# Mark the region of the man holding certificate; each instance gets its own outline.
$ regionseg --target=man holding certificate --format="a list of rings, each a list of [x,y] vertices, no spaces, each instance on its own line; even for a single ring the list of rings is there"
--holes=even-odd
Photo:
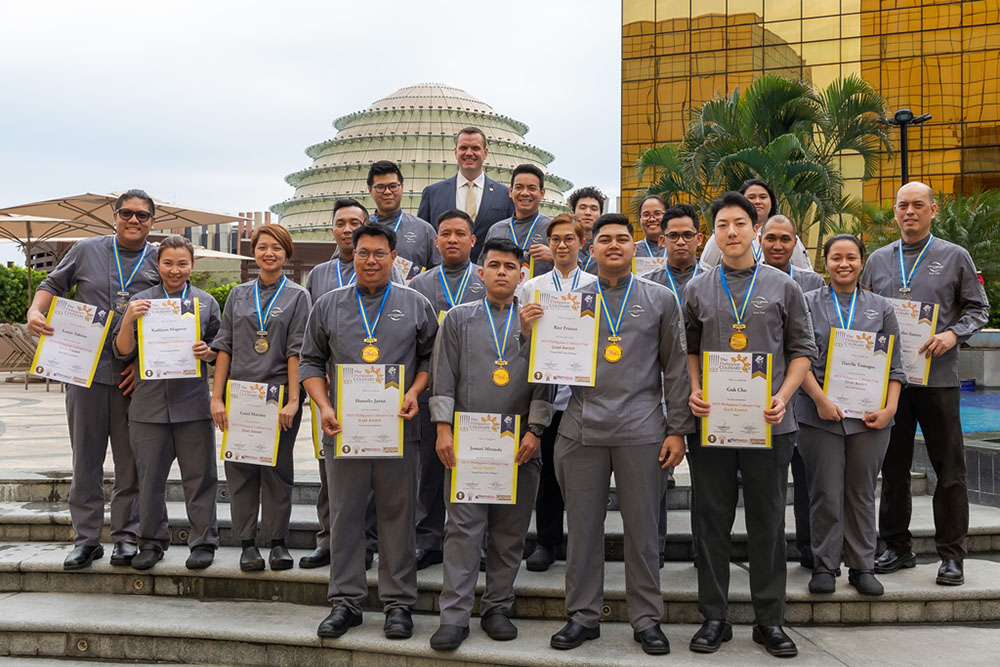
[[[85,568],[103,555],[100,538],[104,520],[104,495],[103,466],[110,437],[115,472],[110,511],[111,537],[115,545],[110,561],[114,565],[128,565],[137,552],[138,517],[137,513],[138,477],[129,437],[127,417],[134,377],[134,364],[126,365],[114,357],[112,336],[106,336],[100,349],[92,384],[88,387],[67,384],[66,407],[73,458],[73,479],[70,492],[69,505],[75,537],[75,547],[64,562],[64,569],[71,570]],[[76,286],[76,300],[110,317],[119,318],[125,311],[130,297],[158,283],[160,279],[155,260],[155,249],[146,240],[155,219],[155,204],[143,190],[129,190],[117,199],[114,206],[115,234],[78,241],[57,266],[38,287],[27,313],[28,328],[36,336],[58,337],[61,333],[45,319],[55,296],[60,298]]]
[[[530,522],[541,465],[539,437],[550,421],[555,387],[545,384],[529,384],[526,347],[519,346],[520,323],[515,300],[522,252],[511,240],[495,238],[487,240],[480,256],[483,266],[477,271],[486,288],[486,298],[456,306],[446,315],[435,343],[430,409],[437,428],[437,455],[446,468],[445,487],[449,491],[444,539],[444,581],[440,599],[440,627],[430,639],[431,648],[454,651],[468,635],[479,568],[479,549],[484,531],[489,531],[485,590],[480,603],[481,626],[488,636],[499,641],[515,639],[518,631],[509,618],[514,599],[513,585],[523,553],[525,536]]]
[[[385,607],[385,636],[394,639],[411,637],[413,627],[410,610],[416,599],[415,520],[419,433],[417,396],[427,387],[430,360],[438,317],[425,297],[411,288],[390,282],[396,237],[390,226],[368,223],[355,230],[353,237],[356,284],[333,290],[318,299],[310,315],[301,353],[302,384],[319,410],[322,421],[331,512],[331,563],[328,599],[333,609],[316,631],[320,637],[339,637],[362,622],[361,604],[366,600],[364,518],[370,490],[374,491],[379,535],[379,596]]]
[[[896,311],[900,332],[900,355],[909,380],[903,389],[882,468],[882,491],[879,515],[879,536],[887,546],[875,561],[875,573],[889,573],[916,565],[916,555],[912,552],[910,475],[916,426],[921,427],[930,460],[938,478],[933,499],[937,552],[942,561],[937,577],[938,585],[959,585],[964,583],[964,560],[969,513],[964,446],[959,407],[958,345],[987,323],[989,309],[987,298],[969,253],[962,247],[933,236],[930,226],[938,209],[930,186],[914,181],[899,188],[893,210],[902,239],[875,251],[867,262],[860,284],[889,299]]]
[[[555,446],[556,474],[565,499],[568,530],[566,574],[566,606],[570,621],[549,640],[554,649],[573,649],[599,636],[603,594],[604,524],[612,468],[615,476],[625,533],[625,570],[628,614],[634,638],[648,654],[666,654],[671,648],[659,625],[664,613],[657,554],[657,514],[667,468],[683,460],[685,435],[695,429],[687,406],[687,372],[682,319],[676,298],[666,289],[631,273],[635,247],[632,224],[622,214],[604,214],[595,222],[592,252],[598,265],[598,283],[584,291],[602,296],[595,386],[572,386],[572,395],[563,416]],[[524,321],[533,322],[543,315],[541,305],[530,303],[521,309]]]
[[[731,531],[738,499],[738,472],[742,474],[748,538],[751,594],[755,615],[753,639],[774,656],[795,656],[798,648],[783,630],[786,583],[784,516],[788,468],[797,428],[790,402],[817,352],[802,292],[789,275],[753,259],[755,207],[741,194],[729,191],[711,204],[715,240],[723,255],[722,263],[690,281],[684,295],[690,375],[690,407],[702,421],[700,445],[690,449],[693,490],[697,499],[699,608],[706,620],[690,642],[692,652],[714,652],[732,637],[732,627],[726,620],[730,567]],[[720,402],[713,406],[702,385]]]
[[[805,297],[812,319],[818,353],[806,378],[796,400],[796,415],[800,428],[799,444],[810,489],[811,542],[815,566],[809,586],[811,593],[833,594],[842,556],[849,569],[849,583],[863,595],[880,596],[884,590],[873,574],[876,547],[875,486],[888,441],[900,391],[907,378],[900,361],[896,318],[891,304],[884,298],[857,287],[864,260],[864,246],[856,236],[842,234],[829,238],[822,249],[832,285],[806,293]]]

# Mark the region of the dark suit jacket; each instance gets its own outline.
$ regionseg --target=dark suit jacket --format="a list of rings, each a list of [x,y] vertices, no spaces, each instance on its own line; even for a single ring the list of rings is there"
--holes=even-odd
[[[476,244],[472,251],[471,258],[473,262],[477,261],[488,231],[494,223],[514,216],[514,207],[507,186],[493,180],[486,175],[483,196],[476,216],[474,232],[477,238]],[[425,187],[422,194],[417,216],[431,223],[436,228],[437,217],[447,210],[455,208],[457,176],[456,175]]]

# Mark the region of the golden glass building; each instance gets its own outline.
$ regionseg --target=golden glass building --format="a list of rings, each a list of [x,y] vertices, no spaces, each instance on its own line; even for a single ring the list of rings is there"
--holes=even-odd
[[[622,137],[621,190],[625,202],[641,187],[635,176],[635,160],[650,146],[681,141],[691,111],[718,93],[728,94],[768,71],[811,82],[818,90],[838,78],[857,73],[871,83],[886,100],[888,113],[908,107],[916,114],[931,113],[931,121],[909,128],[909,178],[926,182],[937,191],[969,193],[978,189],[1000,188],[1000,1],[840,0],[623,0],[622,57]],[[884,159],[877,177],[862,184],[862,159],[855,155],[840,158],[848,193],[874,203],[893,197],[900,182],[899,152],[891,160]],[[898,130],[892,129],[893,142],[898,143]]]

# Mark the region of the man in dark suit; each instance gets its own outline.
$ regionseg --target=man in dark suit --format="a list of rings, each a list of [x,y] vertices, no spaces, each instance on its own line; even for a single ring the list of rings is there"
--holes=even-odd
[[[487,140],[483,131],[475,127],[466,127],[458,132],[454,151],[459,169],[458,174],[428,186],[423,190],[417,216],[423,220],[436,221],[441,213],[456,208],[469,214],[474,221],[477,241],[470,258],[474,263],[478,258],[488,230],[493,223],[514,216],[514,207],[506,186],[487,177],[482,166],[488,154]]]

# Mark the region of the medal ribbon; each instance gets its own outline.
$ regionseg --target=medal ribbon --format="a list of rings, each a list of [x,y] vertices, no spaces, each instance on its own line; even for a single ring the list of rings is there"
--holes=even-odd
[[[501,345],[494,320],[489,307],[488,300],[483,300],[485,310],[490,324],[497,355],[497,362],[505,362],[505,350],[512,319],[512,315],[514,310],[513,304],[509,306],[503,338],[503,342]]]
[[[556,291],[562,292],[561,283],[558,273],[559,273],[558,269],[553,269],[551,276]],[[577,288],[582,270],[578,267],[574,273],[570,291],[574,290]]]
[[[762,251],[758,243],[757,247],[752,245],[752,250],[754,261],[759,263],[761,259],[762,255]]]
[[[736,324],[740,329],[744,327],[743,318],[753,290],[759,272],[760,264],[756,264],[754,272],[741,307],[738,311],[736,305],[726,279],[724,268],[720,268],[719,274],[721,279],[722,286],[726,294],[730,301]]]
[[[584,264],[583,269],[585,272],[588,271],[591,264],[594,258],[590,255],[588,255],[586,261],[585,266]]]
[[[625,311],[633,284],[635,276],[630,273],[629,278],[629,283],[626,289],[622,303],[616,320],[613,324],[607,305],[607,301],[605,297],[599,280],[598,282],[598,289],[602,299],[602,308],[611,333],[611,337],[618,337],[618,333],[623,315]]]
[[[282,275],[281,280],[275,293],[269,300],[265,308],[262,311],[260,297],[260,282],[259,277],[254,284],[254,294],[255,310],[257,315],[259,326],[258,331],[266,331],[266,324],[273,306],[284,287],[287,281],[286,277]]]
[[[344,285],[342,274],[341,264],[338,258],[335,262],[335,269],[337,274],[338,282],[338,287],[343,287]],[[356,274],[352,274],[351,279],[347,282],[347,286],[353,284],[356,280]]]
[[[186,298],[188,291],[189,283],[186,282],[183,289],[182,293],[180,297],[182,299]],[[165,293],[165,298],[169,299],[172,298],[167,291],[165,287],[163,287],[164,295]]]
[[[644,239],[642,242],[646,249],[649,257],[661,257],[665,255],[661,254],[655,254],[652,249],[648,243],[648,240]],[[664,254],[666,249],[662,249]],[[662,250],[659,247],[658,250]]]
[[[840,305],[839,299],[834,291],[832,284],[830,288],[831,297],[835,305],[841,329],[851,329],[854,317],[857,297],[858,293],[858,288],[856,287],[852,295],[849,307],[849,312],[847,322],[845,323],[843,311]]]
[[[795,272],[794,265],[790,264],[789,265],[790,272],[789,273],[790,277],[794,280],[795,276]]]
[[[365,310],[360,289],[356,287],[356,293],[358,308],[362,318],[365,331],[367,335],[367,339],[375,339],[374,335],[380,318],[381,313],[384,307],[392,285],[391,281],[386,286],[385,292],[375,317],[374,321],[370,326]]]
[[[130,275],[127,281],[123,281],[122,265],[118,247],[117,235],[113,243],[113,247],[119,283],[121,288],[120,292],[127,292],[127,289],[137,273],[150,246],[150,243],[145,243],[143,250]]]
[[[515,243],[523,250],[527,249],[527,246],[530,241],[533,232],[540,217],[540,212],[538,212],[531,224],[522,242],[518,240],[513,218],[508,222],[511,234]]]
[[[394,233],[398,233],[398,230],[400,226],[403,215],[403,211],[401,209],[393,226]],[[372,214],[375,223],[380,224],[385,224],[383,223],[379,223],[379,220],[377,212]]]
[[[445,278],[445,273],[443,266],[438,274],[447,300],[451,309],[462,302],[472,271],[470,263],[453,296]]]
[[[905,270],[902,245],[901,239],[897,247],[901,288],[908,293],[910,284],[915,273],[925,254],[932,244],[935,238],[933,234],[930,234],[928,242],[920,252],[908,274]]]

